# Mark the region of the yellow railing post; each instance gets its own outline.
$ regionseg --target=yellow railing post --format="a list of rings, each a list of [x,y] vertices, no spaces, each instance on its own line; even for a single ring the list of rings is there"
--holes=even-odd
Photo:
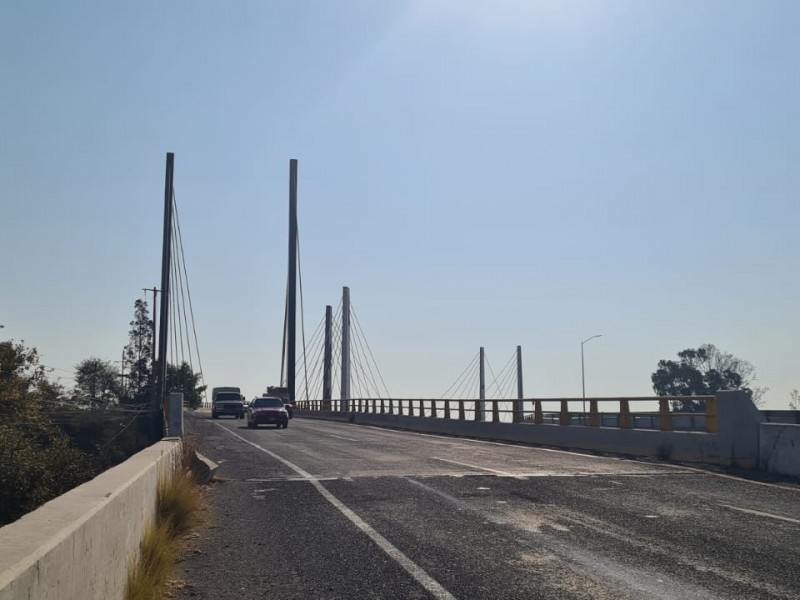
[[[565,426],[570,426],[570,417],[568,404],[568,400],[561,400],[560,421],[560,425]]]
[[[600,421],[598,407],[598,401],[595,399],[590,399],[590,427],[600,427]]]
[[[627,399],[620,399],[620,413],[619,424],[620,428],[631,428],[631,420],[629,402]]]
[[[669,400],[665,398],[661,398],[659,401],[660,427],[660,430],[665,431],[672,431],[672,423],[669,402]]]
[[[543,424],[543,414],[541,400],[535,398],[534,403],[534,424]]]
[[[717,403],[719,399],[715,396],[706,399],[706,433],[718,433],[718,407]]]

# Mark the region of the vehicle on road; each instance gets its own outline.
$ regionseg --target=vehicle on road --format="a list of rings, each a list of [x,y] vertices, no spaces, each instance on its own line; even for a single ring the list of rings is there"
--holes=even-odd
[[[288,427],[289,416],[283,401],[281,398],[273,397],[260,397],[252,400],[248,405],[246,410],[247,426],[250,428],[256,428],[261,424],[275,424],[277,428],[284,428]]]
[[[267,386],[267,392],[263,395],[266,397],[277,397],[282,399],[287,410],[290,419],[293,418],[293,414],[294,404],[291,403],[289,394],[289,390],[287,387],[271,386]]]
[[[212,391],[212,419],[216,419],[220,416],[225,415],[231,415],[238,419],[244,418],[245,409],[244,408],[244,398],[239,387],[215,387]]]

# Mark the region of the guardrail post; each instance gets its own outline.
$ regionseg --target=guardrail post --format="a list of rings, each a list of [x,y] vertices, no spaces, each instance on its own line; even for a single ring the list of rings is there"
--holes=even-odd
[[[413,399],[409,399],[408,402],[408,406],[409,410],[408,415],[412,417],[415,416],[414,410]]]
[[[560,421],[560,426],[570,426],[570,417],[568,404],[568,400],[561,400]]]
[[[717,397],[715,396],[706,399],[706,433],[718,433],[718,416]]]
[[[458,418],[461,422],[466,420],[465,413],[465,407],[464,400],[459,399],[458,402]]]
[[[492,400],[493,405],[492,408],[492,422],[498,422],[500,421],[499,412],[499,400],[495,399],[496,400]]]
[[[659,401],[660,427],[660,430],[665,431],[672,431],[672,422],[669,403],[669,400],[665,398],[661,398]]]
[[[481,407],[481,403],[478,399],[475,402],[474,421],[481,421],[481,413],[480,411]]]
[[[590,427],[600,427],[600,421],[598,407],[598,401],[595,399],[590,399]]]
[[[541,400],[535,398],[534,403],[534,424],[543,424],[543,414]]]
[[[385,409],[385,401],[382,397],[380,400],[380,413],[383,414],[386,412]]]
[[[444,404],[444,417],[447,421],[451,419],[451,412],[450,403],[449,399],[445,399]]]
[[[404,415],[403,405],[403,401],[402,399],[398,399],[398,413],[401,417],[402,416]]]
[[[512,401],[512,423],[518,423],[522,421],[522,407],[523,399],[517,399]]]
[[[629,402],[627,399],[620,399],[620,417],[619,426],[624,429],[631,428],[631,420]]]
[[[394,414],[394,400],[391,398],[389,398],[389,412],[390,414]]]

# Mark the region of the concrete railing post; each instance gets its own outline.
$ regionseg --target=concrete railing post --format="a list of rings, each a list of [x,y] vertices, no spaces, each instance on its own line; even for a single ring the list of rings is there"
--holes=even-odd
[[[522,407],[523,401],[521,398],[512,401],[512,423],[518,423],[522,421]]]
[[[731,465],[746,468],[756,468],[759,461],[760,430],[762,417],[748,393],[743,391],[724,391],[717,392],[715,400],[711,402],[711,410],[716,409],[717,434],[719,442],[720,459]],[[707,400],[707,425],[709,404]]]
[[[570,417],[568,404],[568,400],[561,400],[560,419],[560,426],[570,426]]]
[[[534,403],[534,424],[543,424],[543,414],[541,400],[535,398]]]
[[[463,421],[467,420],[466,419],[465,414],[465,405],[464,400],[458,400],[458,420]]]
[[[435,399],[433,399],[429,402],[431,402],[431,417],[433,418],[437,418],[437,404]]]
[[[668,399],[663,398],[659,400],[660,426],[660,430],[665,431],[672,431],[672,423],[669,403]]]
[[[168,434],[169,437],[183,437],[184,426],[183,421],[183,401],[184,395],[181,393],[170,393],[168,403],[168,414],[167,418]]]
[[[495,399],[493,400],[492,401],[492,422],[498,422],[500,421],[499,412],[499,400]]]
[[[444,418],[450,421],[451,417],[450,402],[447,398],[444,402]]]
[[[600,420],[598,406],[598,401],[595,399],[591,399],[590,402],[590,423],[589,423],[591,427],[600,427]]]
[[[625,429],[631,428],[631,420],[629,402],[627,399],[620,399],[620,408],[619,427]]]

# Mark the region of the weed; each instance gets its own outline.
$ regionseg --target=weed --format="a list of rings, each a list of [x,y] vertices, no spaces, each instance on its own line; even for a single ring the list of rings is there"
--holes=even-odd
[[[202,505],[202,496],[199,487],[193,483],[190,475],[182,464],[178,464],[173,471],[166,472],[159,477],[157,484],[157,493],[155,523],[147,529],[141,543],[140,554],[129,569],[125,600],[157,600],[163,597],[171,569],[179,555],[180,549],[180,538],[188,532],[199,520],[199,511]],[[183,453],[182,462],[187,461],[187,454]]]

